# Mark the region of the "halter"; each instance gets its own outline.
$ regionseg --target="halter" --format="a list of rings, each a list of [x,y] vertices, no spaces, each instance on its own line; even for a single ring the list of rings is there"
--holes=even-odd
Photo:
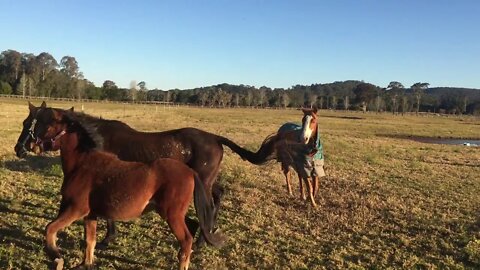
[[[62,136],[66,134],[66,130],[65,129],[61,131],[54,137],[46,141],[50,141],[52,145],[53,146],[57,140],[61,138]],[[45,141],[37,137],[36,140],[36,144],[40,146],[42,149],[43,151]]]
[[[35,117],[32,121],[31,125],[28,131],[28,136],[25,136],[21,143],[23,147],[24,147],[26,143],[29,138],[29,136],[32,140],[36,141],[36,139],[34,133],[34,129],[37,122],[37,120]]]

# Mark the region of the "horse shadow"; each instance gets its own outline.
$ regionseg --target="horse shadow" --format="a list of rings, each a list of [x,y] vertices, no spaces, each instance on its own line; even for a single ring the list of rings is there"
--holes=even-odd
[[[2,162],[5,168],[11,171],[18,172],[29,172],[33,171],[37,172],[41,172],[49,176],[53,174],[48,172],[48,169],[53,167],[53,166],[61,163],[59,156],[50,156],[46,155],[38,156],[30,156],[30,155],[25,158],[18,160],[9,160]]]

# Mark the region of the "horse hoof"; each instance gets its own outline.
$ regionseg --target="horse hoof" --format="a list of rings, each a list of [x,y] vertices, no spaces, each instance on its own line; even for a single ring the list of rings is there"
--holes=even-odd
[[[56,258],[54,261],[55,266],[54,267],[55,270],[62,270],[64,265],[64,259],[60,258]]]

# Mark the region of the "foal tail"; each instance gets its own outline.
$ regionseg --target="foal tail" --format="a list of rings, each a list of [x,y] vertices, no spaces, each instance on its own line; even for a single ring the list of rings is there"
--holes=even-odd
[[[236,153],[243,159],[248,161],[253,164],[260,165],[266,162],[275,158],[275,146],[279,138],[275,133],[266,137],[262,144],[257,152],[253,152],[245,149],[241,147],[234,142],[227,138],[217,135],[217,141],[221,144],[226,146]]]
[[[214,224],[214,213],[213,204],[207,199],[207,195],[203,184],[200,179],[196,173],[194,173],[194,204],[199,222],[201,231],[205,238],[208,243],[216,247],[222,246],[225,240],[225,237],[219,233],[212,233],[213,228]]]

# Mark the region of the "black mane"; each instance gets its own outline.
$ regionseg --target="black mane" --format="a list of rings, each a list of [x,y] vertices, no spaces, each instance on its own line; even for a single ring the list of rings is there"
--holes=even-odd
[[[73,132],[77,132],[79,136],[78,148],[85,151],[92,150],[103,150],[104,138],[99,134],[97,130],[102,121],[106,121],[106,120],[88,115],[87,114],[74,112],[70,110],[62,110],[64,113],[65,119],[69,126],[68,131]]]

